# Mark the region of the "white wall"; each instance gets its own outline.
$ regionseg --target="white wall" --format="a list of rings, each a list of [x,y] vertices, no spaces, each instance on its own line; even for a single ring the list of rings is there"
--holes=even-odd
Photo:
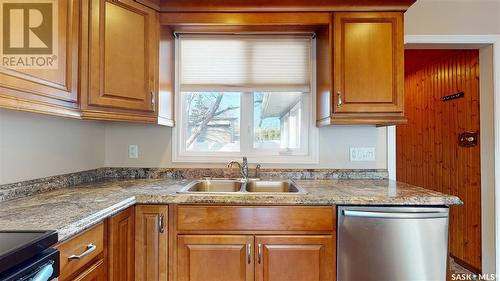
[[[417,0],[409,9],[405,15],[405,35],[460,35],[483,34],[500,34],[500,0]]]
[[[172,163],[171,158],[171,143],[172,129],[166,127],[134,124],[106,123],[106,131],[105,166],[112,167],[119,167],[123,166],[132,167],[224,167],[221,163],[217,164],[203,163],[199,164],[179,163]],[[312,165],[295,165],[291,164],[277,165],[264,165],[264,167],[315,168],[337,168],[341,169],[360,168],[386,169],[386,129],[373,126],[338,126],[321,128],[319,133],[320,163]],[[376,162],[349,162],[349,150],[350,146],[362,146],[375,147],[377,152]],[[139,159],[128,159],[128,144],[137,144],[139,148]]]
[[[104,126],[101,122],[77,120],[31,113],[0,109],[0,185],[15,182],[103,167],[104,163]]]

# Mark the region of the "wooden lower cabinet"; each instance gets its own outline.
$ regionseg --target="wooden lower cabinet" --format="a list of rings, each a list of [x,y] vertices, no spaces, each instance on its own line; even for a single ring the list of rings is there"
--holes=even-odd
[[[104,260],[101,259],[94,264],[90,266],[83,272],[75,278],[74,277],[73,281],[105,281],[107,280],[106,275],[106,269]]]
[[[254,236],[236,235],[180,235],[177,240],[178,258],[178,281],[254,281],[254,269],[253,248]]]
[[[109,281],[133,281],[135,277],[134,276],[135,263],[134,259],[135,251],[135,211],[134,207],[131,207],[111,217],[109,221],[108,239],[109,273]]]
[[[167,230],[168,206],[162,205],[136,205],[135,210],[135,281],[166,281],[168,274],[167,256],[168,252],[167,244],[168,240]]]
[[[254,236],[250,235],[179,235],[177,239],[177,267],[178,276],[177,281],[306,281],[335,281],[335,239],[333,235]]]
[[[335,254],[334,247],[335,241],[334,236],[255,236],[255,242],[257,249],[257,260],[255,270],[255,281],[331,281],[335,280]]]
[[[105,262],[106,243],[105,240],[105,223],[100,223],[95,226],[72,238],[56,246],[60,253],[60,273],[59,280],[63,281],[72,280],[95,280],[93,279],[81,279],[87,276],[95,276],[100,275],[102,279],[94,279],[97,280],[105,280],[107,275],[105,264],[102,270],[100,264]],[[94,269],[95,267],[99,267],[99,269]]]

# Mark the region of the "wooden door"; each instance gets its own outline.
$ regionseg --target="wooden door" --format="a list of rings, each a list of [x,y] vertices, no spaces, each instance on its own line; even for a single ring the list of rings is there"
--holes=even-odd
[[[91,11],[89,45],[89,77],[90,81],[89,88],[88,105],[148,112],[156,111],[156,84],[158,49],[158,17],[155,11],[132,0],[111,1],[107,0],[91,0]]]
[[[441,192],[458,196],[465,204],[461,206],[452,206],[450,213],[450,254],[463,265],[476,272],[481,271],[481,194],[480,137],[477,145],[470,147],[459,146],[459,134],[466,132],[475,132],[480,136],[479,106],[479,55],[477,50],[406,50],[405,55],[405,67],[407,71],[405,79],[405,106],[409,124],[397,127],[396,147],[397,151],[397,180],[413,184]],[[442,98],[462,92],[464,96],[454,99],[442,100]]]
[[[333,236],[256,236],[255,243],[257,246],[255,276],[256,281],[331,281],[335,280],[335,249],[334,251],[335,240]]]
[[[253,236],[215,235],[179,235],[177,241],[177,281],[253,281],[254,277],[253,240]]]
[[[133,206],[111,217],[109,221],[108,258],[109,256],[109,281],[134,281],[134,272],[135,264],[134,260],[135,250],[135,240],[134,236],[135,230],[135,210]]]
[[[105,281],[107,280],[105,263],[103,259],[100,260],[86,268],[82,273],[72,280],[73,281]]]
[[[160,205],[136,205],[135,210],[135,281],[166,281],[168,276],[167,245],[168,239],[167,230],[168,206]]]
[[[77,113],[78,71],[79,26],[80,8],[80,1],[76,0],[54,1],[58,8],[51,11],[58,11],[52,16],[52,20],[48,17],[43,17],[42,23],[51,22],[53,26],[49,33],[52,38],[44,38],[43,44],[47,46],[46,50],[39,50],[33,54],[19,54],[7,55],[5,49],[0,66],[0,107],[76,117],[80,115]],[[34,35],[23,41],[23,45],[27,46],[39,35]],[[23,63],[9,63],[21,61],[28,62],[26,66],[22,67]],[[31,58],[35,58],[40,63],[32,63]],[[3,61],[9,58],[13,58],[8,64]],[[14,32],[19,34],[23,33],[22,29]],[[28,47],[25,52],[33,52]],[[23,38],[28,38],[27,33]],[[28,59],[18,60],[25,57]]]
[[[397,113],[403,111],[403,49],[403,14],[395,12],[347,12],[334,14],[334,98],[333,113]]]

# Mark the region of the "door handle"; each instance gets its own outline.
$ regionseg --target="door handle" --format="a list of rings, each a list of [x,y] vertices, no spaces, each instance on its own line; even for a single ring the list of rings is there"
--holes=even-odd
[[[448,212],[414,212],[416,213],[410,212],[386,212],[366,211],[344,210],[343,211],[344,216],[349,217],[357,217],[380,218],[389,218],[412,219],[421,219],[442,218],[448,218]]]
[[[159,218],[158,219],[159,232],[162,233],[164,233],[164,218],[163,214],[160,214]]]
[[[342,94],[339,92],[341,91],[337,92],[337,98],[338,96],[337,103],[337,107],[341,107],[343,103],[342,98]]]
[[[251,244],[249,244],[251,243],[247,244],[247,260],[248,264],[251,264]]]
[[[262,256],[262,244],[259,243],[258,246],[258,263],[261,264]]]

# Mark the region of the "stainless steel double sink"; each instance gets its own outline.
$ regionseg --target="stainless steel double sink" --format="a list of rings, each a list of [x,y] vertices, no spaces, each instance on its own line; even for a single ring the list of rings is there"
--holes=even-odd
[[[204,179],[192,181],[179,191],[177,193],[200,194],[232,194],[236,195],[247,194],[305,194],[304,189],[291,180],[273,180],[251,179],[213,179]]]

